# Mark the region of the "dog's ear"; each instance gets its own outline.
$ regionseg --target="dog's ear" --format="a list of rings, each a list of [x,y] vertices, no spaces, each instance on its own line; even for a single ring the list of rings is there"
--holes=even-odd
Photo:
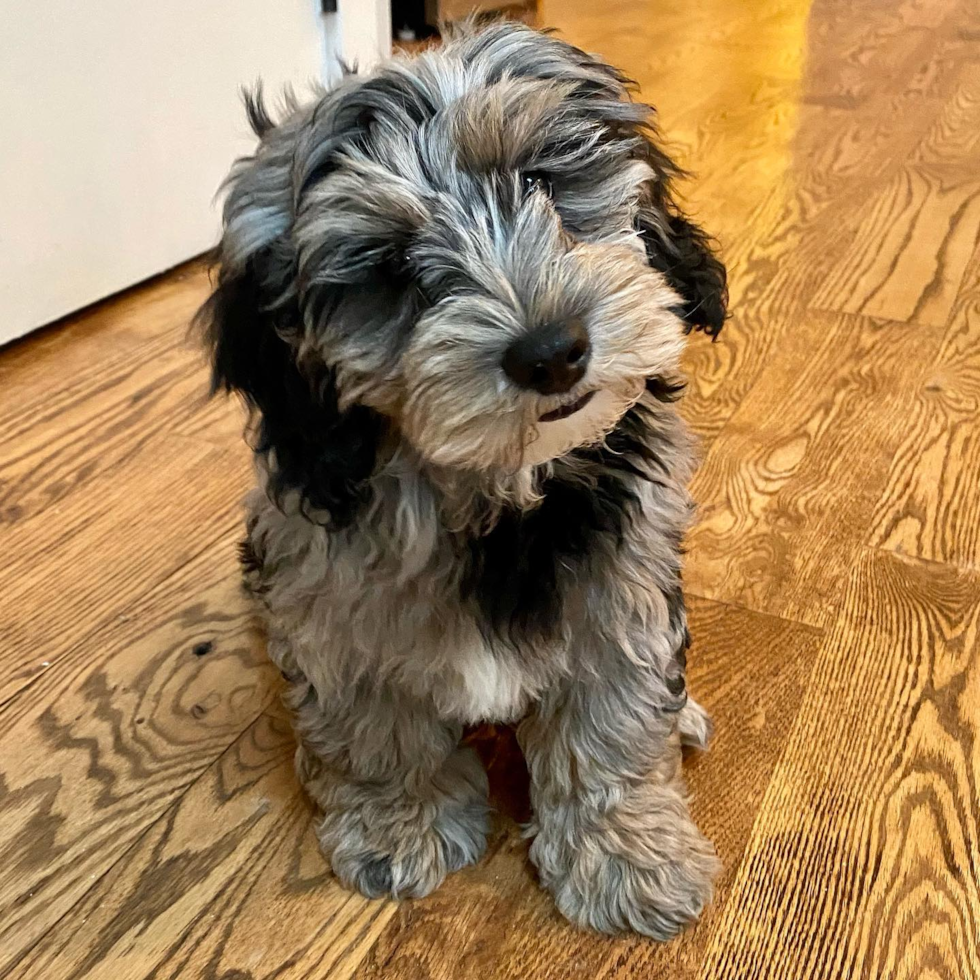
[[[640,201],[636,219],[637,228],[643,240],[650,265],[664,274],[670,284],[681,296],[684,305],[678,312],[690,328],[702,330],[713,338],[720,332],[727,316],[728,293],[726,268],[714,252],[711,241],[705,232],[685,215],[673,196],[672,184],[683,173],[655,143],[655,136],[645,124],[637,134],[642,141],[640,154],[653,171],[655,178],[646,185]]]
[[[229,177],[223,216],[225,230],[216,254],[216,286],[197,316],[212,358],[212,391],[234,391],[243,396],[252,414],[255,451],[268,457],[269,491],[280,504],[294,491],[304,512],[313,520],[336,528],[350,524],[367,495],[366,484],[373,471],[381,419],[360,405],[341,410],[333,372],[318,359],[298,359],[304,324],[295,282],[295,255],[289,238],[293,219],[292,162],[296,125],[274,126],[258,97],[247,100],[249,118],[261,142],[254,156],[238,161]]]

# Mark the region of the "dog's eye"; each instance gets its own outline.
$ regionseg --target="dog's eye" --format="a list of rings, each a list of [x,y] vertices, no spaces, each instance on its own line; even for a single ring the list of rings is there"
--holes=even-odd
[[[535,191],[540,190],[551,198],[553,191],[553,187],[550,179],[546,174],[536,171],[526,171],[520,174],[521,185],[525,196],[529,195]]]

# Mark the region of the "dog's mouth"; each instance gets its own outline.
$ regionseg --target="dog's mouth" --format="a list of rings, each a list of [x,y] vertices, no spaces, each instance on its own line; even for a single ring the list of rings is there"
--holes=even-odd
[[[576,413],[586,406],[591,400],[595,394],[595,391],[590,391],[576,401],[560,407],[546,413],[539,418],[539,422],[551,422],[566,418]]]

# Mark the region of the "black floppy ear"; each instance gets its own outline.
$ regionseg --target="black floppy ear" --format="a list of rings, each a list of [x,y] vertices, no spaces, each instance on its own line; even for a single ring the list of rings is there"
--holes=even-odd
[[[290,491],[297,492],[304,514],[335,529],[351,523],[367,494],[366,484],[374,469],[376,448],[381,428],[379,416],[365,407],[340,408],[334,373],[318,358],[298,359],[304,322],[295,287],[295,258],[289,238],[292,221],[291,160],[295,131],[273,129],[261,103],[249,103],[249,119],[264,121],[256,130],[262,141],[255,155],[237,163],[229,179],[222,241],[216,252],[217,279],[213,293],[198,313],[197,322],[203,328],[212,363],[212,389],[242,394],[252,414],[255,452],[267,456],[270,492],[279,504]]]
[[[671,285],[682,297],[683,307],[679,312],[690,328],[702,330],[713,338],[720,332],[727,316],[728,293],[726,268],[714,253],[711,241],[705,232],[686,217],[674,200],[671,187],[673,180],[682,174],[667,156],[654,145],[649,135],[644,135],[644,158],[654,171],[655,179],[646,187],[637,215],[637,228],[644,242],[650,266],[664,273]]]

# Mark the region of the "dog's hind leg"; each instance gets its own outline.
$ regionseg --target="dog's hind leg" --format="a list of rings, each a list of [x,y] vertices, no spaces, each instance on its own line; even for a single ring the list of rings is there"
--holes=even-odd
[[[286,700],[294,712],[294,726],[300,741],[295,764],[301,780],[324,814],[316,833],[336,875],[347,885],[367,896],[422,897],[439,885],[447,874],[479,859],[485,848],[488,826],[487,777],[475,752],[458,746],[461,730],[443,723],[427,705],[388,688],[362,689],[359,685],[324,704],[305,676],[286,674],[291,687]]]

